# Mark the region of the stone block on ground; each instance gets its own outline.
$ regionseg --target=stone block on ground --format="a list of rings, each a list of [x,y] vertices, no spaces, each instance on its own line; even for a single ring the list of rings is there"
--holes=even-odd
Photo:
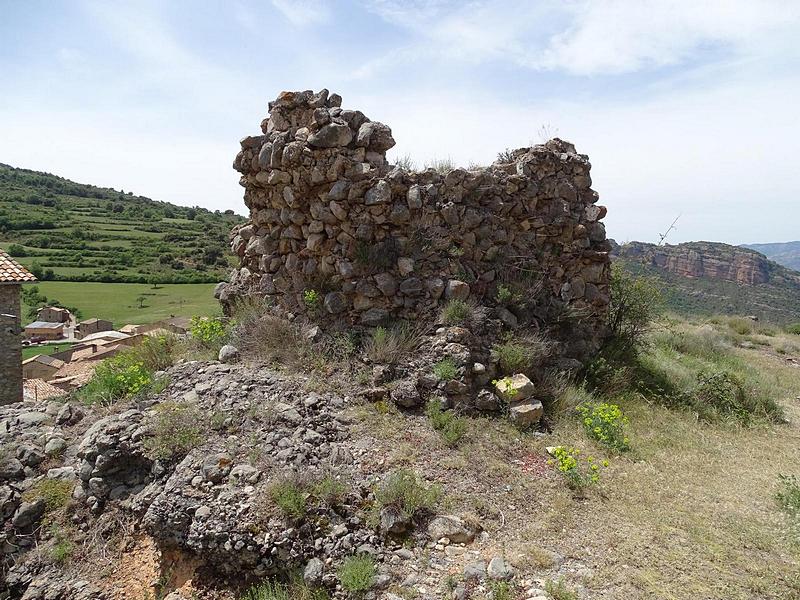
[[[510,403],[523,401],[531,397],[535,391],[534,385],[526,375],[519,373],[509,377],[505,377],[497,381],[495,385],[496,393],[504,400]]]

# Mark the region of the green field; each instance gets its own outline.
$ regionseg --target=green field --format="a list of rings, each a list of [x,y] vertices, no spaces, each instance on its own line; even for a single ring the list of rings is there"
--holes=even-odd
[[[63,305],[80,309],[83,319],[96,317],[111,320],[116,328],[129,323],[133,324],[148,323],[173,316],[215,315],[220,313],[220,307],[213,295],[214,284],[161,284],[155,289],[150,284],[98,283],[45,281],[35,284],[41,293],[47,296],[50,301],[56,300]],[[138,296],[144,296],[143,307],[139,307]],[[29,307],[25,306],[22,314],[26,315]]]
[[[23,361],[38,355],[49,355],[69,349],[74,344],[68,343],[62,344],[50,344],[34,347],[26,347],[22,349],[22,357]]]
[[[0,246],[33,272],[40,281],[81,281],[127,283],[207,283],[222,280],[235,260],[228,247],[228,235],[232,227],[244,220],[230,209],[224,212],[178,206],[121,191],[73,182],[51,174],[15,168],[0,163]]]

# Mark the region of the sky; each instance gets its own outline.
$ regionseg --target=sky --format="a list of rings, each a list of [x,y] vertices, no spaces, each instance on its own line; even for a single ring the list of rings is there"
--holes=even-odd
[[[258,132],[268,104],[282,90],[328,89],[343,96],[344,104],[390,126],[397,142],[388,158],[409,156],[419,165],[447,157],[460,166],[491,163],[504,148],[527,147],[554,135],[570,141],[591,159],[593,186],[608,209],[607,231],[616,241],[654,241],[679,218],[667,241],[711,240],[738,244],[800,240],[800,2],[793,0],[279,0],[173,1],[0,0],[0,162],[176,203],[246,213],[237,174],[231,167],[241,138]]]

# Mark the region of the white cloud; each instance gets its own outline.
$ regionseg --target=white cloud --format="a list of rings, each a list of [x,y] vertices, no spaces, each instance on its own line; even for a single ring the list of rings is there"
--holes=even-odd
[[[403,2],[387,0],[367,1],[367,7],[392,24],[407,29],[418,37],[412,43],[432,58],[444,56],[474,64],[495,60],[508,61],[527,68],[564,71],[578,75],[617,74],[684,63],[696,59],[702,51],[720,50],[731,58],[782,51],[798,55],[797,30],[800,20],[800,4],[774,0],[709,0],[699,3],[695,0],[545,0],[538,2],[511,0],[460,2]],[[405,54],[393,52],[394,59],[419,58],[419,53]]]
[[[575,143],[579,152],[587,153],[592,161],[594,186],[609,209],[607,224],[611,237],[653,240],[681,213],[677,231],[670,234],[670,241],[706,239],[743,243],[750,241],[796,239],[796,225],[787,217],[797,211],[795,161],[800,152],[800,128],[796,125],[794,99],[800,95],[800,81],[785,78],[760,87],[735,81],[704,91],[678,90],[653,98],[627,102],[576,102],[565,100],[510,99],[484,94],[460,98],[456,104],[447,93],[411,93],[399,101],[376,97],[357,104],[370,116],[390,124],[397,143],[391,156],[411,155],[419,165],[433,158],[451,157],[457,164],[491,163],[499,150],[537,143],[537,128],[548,122],[559,129],[559,136]]]
[[[288,20],[294,25],[300,27],[324,23],[330,18],[330,12],[328,6],[319,0],[271,0],[274,7]]]
[[[757,52],[765,45],[770,47],[775,40],[781,40],[793,48],[796,42],[796,28],[800,19],[800,5],[780,1],[758,0],[709,0],[699,3],[695,0],[599,0],[573,5],[573,24],[551,38],[543,54],[528,53],[527,65],[539,68],[563,69],[576,74],[617,73],[633,72],[644,68],[674,65],[689,61],[705,48],[719,46],[735,55]]]

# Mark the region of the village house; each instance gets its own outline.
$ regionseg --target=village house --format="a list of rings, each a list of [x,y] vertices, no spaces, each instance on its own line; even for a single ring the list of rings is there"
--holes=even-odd
[[[56,340],[64,338],[64,323],[56,322],[35,321],[25,326],[24,330],[26,339],[34,341]]]
[[[94,333],[113,330],[113,323],[110,321],[96,318],[92,318],[81,322],[75,327],[75,336],[78,340]]]
[[[120,332],[133,335],[157,332],[167,332],[179,335],[185,335],[189,331],[191,323],[191,319],[186,317],[172,317],[146,324],[127,324],[119,329]]]
[[[37,311],[37,321],[40,321],[52,323],[69,323],[72,315],[69,310],[63,308],[47,306],[42,308]]]
[[[37,355],[22,362],[22,370],[24,379],[40,379],[46,381],[52,379],[55,373],[65,365],[64,361],[47,355]]]
[[[20,298],[21,284],[36,281],[35,277],[6,253],[0,249],[0,405],[15,403],[21,401],[23,397],[23,375],[21,355]]]
[[[40,379],[24,380],[23,392],[23,396],[26,401],[31,401],[35,402],[64,396],[66,392],[61,389],[56,387],[51,384]]]

